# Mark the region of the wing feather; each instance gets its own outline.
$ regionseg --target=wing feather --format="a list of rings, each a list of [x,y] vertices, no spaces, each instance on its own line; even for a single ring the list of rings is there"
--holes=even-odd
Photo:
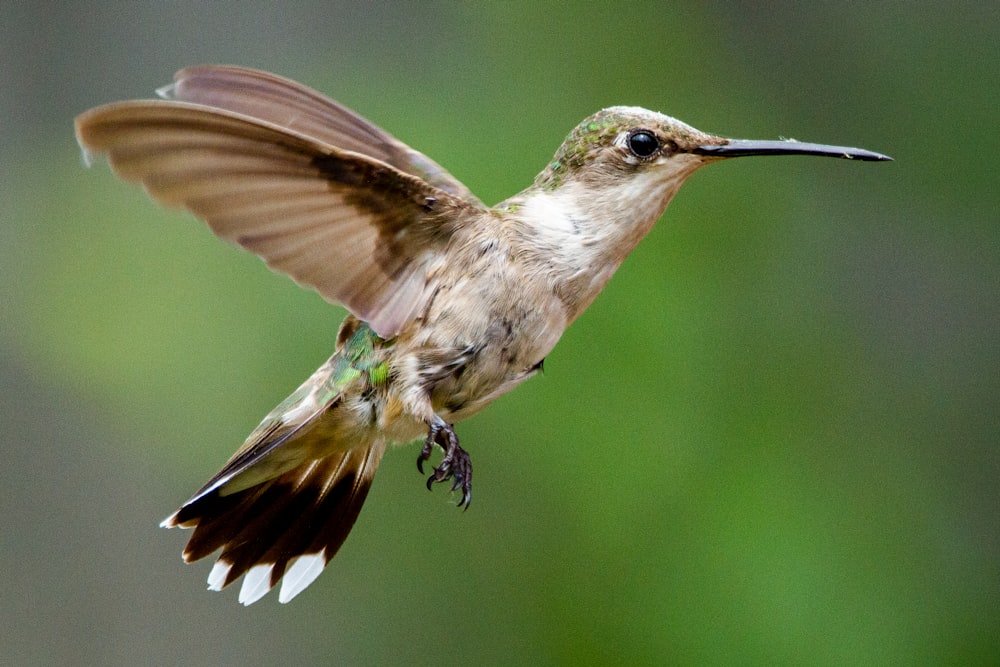
[[[475,204],[460,199],[390,165],[270,123],[233,112],[183,102],[139,101],[118,103],[91,110],[77,118],[77,132],[81,145],[93,152],[106,154],[114,170],[126,180],[141,182],[155,199],[169,205],[183,206],[207,222],[214,233],[261,256],[269,266],[318,291],[326,300],[342,304],[386,339],[393,336],[422,309],[430,292],[427,284],[431,262],[448,243],[455,228],[453,221],[477,210]]]
[[[201,104],[250,116],[309,136],[327,144],[368,156],[417,177],[446,192],[480,206],[481,202],[459,181],[428,157],[416,151],[355,112],[315,90],[297,82],[263,71],[234,66],[216,65],[202,65],[182,69],[175,74],[173,84],[160,91],[168,99]]]

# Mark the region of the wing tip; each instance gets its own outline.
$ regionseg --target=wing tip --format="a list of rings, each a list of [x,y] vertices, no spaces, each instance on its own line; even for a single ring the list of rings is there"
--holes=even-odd
[[[155,90],[156,95],[161,99],[168,100],[176,100],[175,90],[177,85],[176,81],[171,83],[160,87]]]
[[[82,166],[86,168],[91,168],[96,160],[96,154],[81,144],[80,145],[81,155],[80,157]]]
[[[78,145],[80,149],[80,157],[81,163],[84,168],[90,168],[97,162],[100,155],[100,151],[95,150],[90,147],[85,137],[87,130],[87,122],[90,116],[89,111],[77,116],[74,120],[74,134]]]

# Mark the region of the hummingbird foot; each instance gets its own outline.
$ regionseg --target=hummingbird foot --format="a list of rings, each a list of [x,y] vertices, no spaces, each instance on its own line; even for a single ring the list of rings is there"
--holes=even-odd
[[[429,426],[429,431],[417,460],[417,469],[423,474],[423,463],[429,459],[435,444],[441,447],[444,452],[444,457],[427,479],[427,489],[431,489],[433,484],[452,480],[452,491],[461,489],[462,496],[457,506],[468,508],[471,501],[472,464],[469,454],[459,446],[458,439],[453,427],[438,416]]]

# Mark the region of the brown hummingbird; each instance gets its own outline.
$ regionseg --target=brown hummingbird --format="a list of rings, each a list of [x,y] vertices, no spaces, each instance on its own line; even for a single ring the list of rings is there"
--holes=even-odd
[[[619,265],[651,228],[685,180],[704,165],[737,156],[802,154],[882,162],[891,158],[862,149],[784,141],[737,140],[707,134],[669,116],[635,107],[613,107],[597,112],[576,126],[529,188],[490,208],[443,168],[352,111],[306,86],[265,72],[230,66],[200,66],[180,70],[158,100],[125,101],[92,109],[76,118],[76,135],[86,155],[105,154],[119,177],[141,183],[158,202],[188,209],[220,237],[258,254],[267,264],[350,311],[339,331],[334,355],[265,418],[223,468],[161,525],[194,529],[183,555],[189,563],[222,549],[207,581],[217,591],[245,574],[238,600],[250,605],[283,579],[278,600],[286,603],[308,586],[340,548],[356,519],[387,445],[424,438],[417,464],[421,470],[437,445],[444,453],[426,483],[447,482],[462,494],[457,505],[469,506],[473,468],[452,427],[537,373],[564,331],[598,295]]]

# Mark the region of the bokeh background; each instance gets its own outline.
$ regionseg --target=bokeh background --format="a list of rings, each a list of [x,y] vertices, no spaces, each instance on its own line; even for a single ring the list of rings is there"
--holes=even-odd
[[[1000,661],[1000,325],[998,14],[993,3],[737,3],[712,1],[574,5],[538,3],[3,3],[0,7],[0,544],[0,654],[5,664],[983,664]],[[430,495],[413,467],[417,447],[389,451],[354,533],[322,578],[289,606],[271,596],[245,610],[234,591],[204,592],[209,562],[184,566],[179,557],[186,535],[156,525],[220,466],[255,424],[331,353],[342,312],[217,240],[188,214],[161,209],[101,166],[84,170],[72,132],[72,117],[97,103],[152,95],[181,66],[207,62],[253,65],[306,82],[354,108],[447,167],[489,203],[525,188],[578,120],[604,105],[633,104],[662,110],[700,128],[737,137],[797,139],[867,147],[896,157],[891,165],[799,158],[737,160],[697,173],[591,309],[569,330],[538,377],[458,429],[476,464],[476,503],[464,514],[441,488]]]

